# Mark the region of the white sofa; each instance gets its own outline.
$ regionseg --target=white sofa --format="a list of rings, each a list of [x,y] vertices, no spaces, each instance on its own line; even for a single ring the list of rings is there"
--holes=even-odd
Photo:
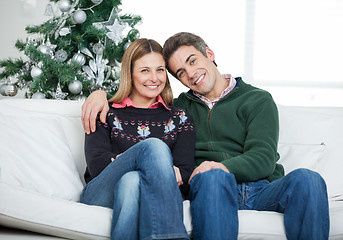
[[[111,209],[85,205],[78,202],[80,193],[84,185],[83,176],[85,168],[85,162],[83,150],[84,134],[80,118],[82,102],[72,101],[14,99],[5,99],[0,101],[0,239],[109,239],[111,218]],[[280,137],[279,152],[281,156],[280,160],[284,165],[287,172],[300,167],[308,168],[319,172],[327,182],[329,198],[331,227],[330,232],[330,239],[343,239],[343,108],[318,108],[278,106],[280,118]],[[239,239],[286,239],[283,224],[283,215],[279,213],[251,211],[239,211]],[[189,206],[189,201],[184,201],[184,222],[189,234],[192,229]]]

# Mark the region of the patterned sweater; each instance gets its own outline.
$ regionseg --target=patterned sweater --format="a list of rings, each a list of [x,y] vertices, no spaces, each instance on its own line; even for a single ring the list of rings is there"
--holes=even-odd
[[[121,108],[113,108],[110,104],[110,109],[107,115],[106,124],[101,123],[98,115],[97,122],[97,129],[95,132],[85,136],[85,153],[87,165],[85,176],[86,184],[99,174],[107,165],[111,163],[111,159],[122,153],[135,144],[149,137],[155,137],[165,142],[170,148],[173,158],[174,166],[179,168],[182,178],[184,184],[179,188],[185,195],[188,190],[188,181],[193,169],[194,163],[195,135],[193,122],[190,116],[186,114],[184,110],[173,106],[155,108],[156,109],[146,109],[129,107]]]

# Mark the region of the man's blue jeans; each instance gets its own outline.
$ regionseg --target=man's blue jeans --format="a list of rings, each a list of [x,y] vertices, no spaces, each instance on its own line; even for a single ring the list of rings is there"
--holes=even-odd
[[[270,183],[266,179],[261,181],[237,184],[234,175],[218,169],[213,170],[195,175],[191,181],[190,197],[194,240],[205,239],[212,240],[237,239],[238,233],[238,210],[243,209],[249,210],[270,211],[274,211],[284,213],[284,221],[286,233],[288,239],[314,240],[318,239],[328,239],[329,233],[329,217],[327,193],[325,182],[319,174],[306,169],[298,169],[288,174],[284,177]]]
[[[118,157],[111,163],[95,178],[90,181],[83,190],[81,197],[81,202],[87,204],[113,208],[113,213],[111,235],[111,239],[189,239],[184,226],[183,221],[182,197],[176,181],[173,165],[172,156],[169,147],[161,140],[154,138],[150,138],[136,144]]]

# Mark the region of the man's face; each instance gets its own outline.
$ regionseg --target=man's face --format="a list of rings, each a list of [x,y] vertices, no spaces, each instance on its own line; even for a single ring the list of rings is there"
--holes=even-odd
[[[216,68],[213,62],[214,60],[214,53],[208,48],[206,49],[207,57],[206,57],[199,51],[195,47],[191,46],[181,46],[176,50],[170,58],[168,64],[170,69],[185,86],[198,93],[210,99],[213,92],[216,80]]]

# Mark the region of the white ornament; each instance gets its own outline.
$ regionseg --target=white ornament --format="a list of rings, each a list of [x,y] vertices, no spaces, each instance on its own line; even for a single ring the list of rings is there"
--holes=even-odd
[[[73,19],[75,23],[80,24],[84,23],[86,21],[87,17],[86,13],[82,10],[76,10],[73,15]]]
[[[68,12],[71,8],[71,4],[69,0],[60,0],[58,3],[59,8],[61,11],[62,12]]]
[[[45,95],[42,93],[38,91],[36,92],[32,95],[32,99],[45,99]]]
[[[11,96],[11,97],[16,95],[18,91],[17,87],[14,84],[10,83],[8,85],[7,83],[4,89],[5,96]]]
[[[81,53],[79,52],[77,53],[73,56],[72,61],[73,62],[78,65],[81,66],[83,66],[86,62],[86,57]]]
[[[66,51],[62,49],[60,50],[59,50],[55,53],[55,57],[56,61],[61,62],[63,62],[67,59],[68,55]]]
[[[84,101],[88,98],[84,95],[83,94],[81,91],[80,96],[79,94],[76,98],[75,96],[75,100],[80,101]]]
[[[42,53],[44,54],[48,54],[48,50],[49,50],[47,46],[42,44],[43,45],[41,45],[36,49],[38,50]]]
[[[6,96],[5,89],[7,85],[7,83],[0,85],[0,93],[2,96]]]
[[[104,50],[104,45],[103,47],[102,43],[99,42],[93,45],[93,52],[97,55],[102,55]]]
[[[34,68],[33,66],[31,70],[30,74],[31,72],[31,76],[32,78],[36,78],[38,77],[42,74],[42,70],[38,67],[34,66]]]
[[[60,86],[60,83],[58,83],[56,90],[56,92],[53,92],[49,91],[50,95],[55,99],[58,100],[62,100],[69,94],[67,93],[62,92],[62,90]]]
[[[121,23],[121,22],[116,19],[112,26],[106,26],[106,28],[110,31],[105,35],[117,44],[123,39],[123,35],[122,33],[126,27],[126,26]]]
[[[49,3],[48,3],[45,10],[44,15],[45,16],[53,16],[54,15],[52,5]]]
[[[118,44],[123,38],[122,32],[128,28],[127,31],[130,27],[128,22],[131,20],[125,19],[121,19],[119,16],[117,8],[114,7],[111,12],[110,16],[108,20],[103,22],[96,22],[92,24],[95,28],[100,29],[104,29],[108,31],[106,35],[107,37],[105,41],[106,46],[113,43]]]
[[[82,90],[82,83],[78,80],[75,79],[75,80],[71,82],[68,86],[69,91],[74,94],[79,94]]]
[[[103,0],[91,0],[93,3],[97,5],[101,3]]]
[[[63,29],[62,27],[60,31],[59,32],[60,37],[61,36],[65,36],[69,34],[71,32],[69,28],[65,27]]]

